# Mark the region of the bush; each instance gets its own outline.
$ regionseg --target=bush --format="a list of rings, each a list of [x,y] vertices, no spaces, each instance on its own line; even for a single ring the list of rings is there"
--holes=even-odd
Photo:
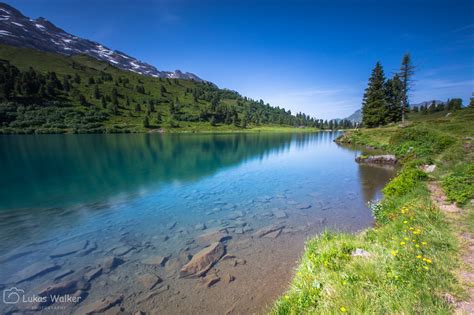
[[[410,165],[403,168],[401,172],[384,187],[383,191],[384,195],[388,197],[399,196],[403,195],[411,191],[416,185],[419,180],[426,178],[427,175],[422,171],[418,169],[415,165]]]
[[[413,128],[405,128],[394,134],[390,140],[390,146],[392,150],[397,156],[402,157],[409,154],[413,155],[418,158],[424,159],[424,162],[428,163],[432,163],[432,156],[441,152],[451,145],[455,143],[455,138],[421,127],[415,127]]]
[[[464,205],[468,201],[474,197],[474,164],[471,163],[460,166],[442,180],[442,185],[444,189],[449,200],[455,202],[459,205]]]

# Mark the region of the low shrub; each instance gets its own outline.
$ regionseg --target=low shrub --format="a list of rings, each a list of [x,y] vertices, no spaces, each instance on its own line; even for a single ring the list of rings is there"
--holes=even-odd
[[[474,164],[472,163],[456,166],[455,170],[445,177],[444,177],[442,181],[442,185],[446,194],[450,201],[456,202],[459,205],[463,205],[467,203],[470,199],[474,198]]]

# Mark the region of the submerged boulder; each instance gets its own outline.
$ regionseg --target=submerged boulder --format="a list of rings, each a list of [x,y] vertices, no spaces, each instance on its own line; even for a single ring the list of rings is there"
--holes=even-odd
[[[397,158],[393,155],[375,155],[369,156],[361,155],[356,158],[355,161],[359,163],[375,164],[384,165],[395,165],[397,162]]]
[[[260,229],[254,233],[254,236],[259,237],[263,237],[269,234],[274,238],[278,236],[283,228],[286,226],[282,225],[269,225],[271,226],[267,226]],[[274,232],[278,232],[279,233],[274,233]],[[273,236],[276,235],[275,237]]]
[[[180,277],[195,276],[199,277],[203,275],[222,257],[225,253],[225,247],[221,242],[216,242],[205,248],[192,257],[191,261],[190,261],[180,269]]]
[[[47,273],[60,269],[60,266],[55,264],[51,262],[36,262],[21,270],[12,276],[9,282],[19,283],[30,280],[34,278],[39,277]]]
[[[217,242],[222,242],[227,240],[231,238],[226,228],[214,228],[214,229],[210,229],[205,232],[197,237],[197,243],[201,245],[205,245]]]

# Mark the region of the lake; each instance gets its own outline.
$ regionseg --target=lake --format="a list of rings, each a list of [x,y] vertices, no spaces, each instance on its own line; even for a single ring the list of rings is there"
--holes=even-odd
[[[44,312],[54,310],[64,313],[81,313],[102,303],[102,308],[125,313],[140,311],[163,314],[230,313],[263,312],[287,287],[307,239],[327,229],[354,232],[370,226],[374,219],[366,203],[381,198],[381,189],[395,173],[394,169],[359,165],[353,161],[362,150],[339,146],[333,142],[340,132],[314,133],[162,134],[78,135],[0,136],[0,289],[19,288],[25,296],[44,295],[53,284],[61,283],[54,291],[79,297],[79,303],[22,302],[14,304],[0,304],[0,311],[9,312],[35,309]],[[181,277],[180,270],[197,253],[217,239],[225,246],[226,255],[213,264],[204,277]]]

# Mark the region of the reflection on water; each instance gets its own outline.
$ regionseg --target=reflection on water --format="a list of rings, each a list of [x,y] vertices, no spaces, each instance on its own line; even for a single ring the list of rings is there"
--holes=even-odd
[[[288,150],[292,141],[298,146],[304,146],[315,135],[303,134],[229,134],[182,135],[136,134],[138,135],[58,135],[36,136],[0,136],[0,165],[2,173],[0,180],[1,187],[9,188],[0,190],[0,209],[11,208],[35,208],[54,207],[101,200],[123,193],[132,193],[152,185],[156,186],[177,181],[192,181],[253,158],[260,158]]]
[[[122,304],[129,313],[127,306],[143,293],[134,280],[135,275],[150,271],[140,261],[144,258],[158,254],[170,257],[170,264],[152,271],[164,280],[163,285],[178,288],[185,296],[181,306],[199,302],[193,292],[194,285],[178,279],[176,272],[189,258],[205,246],[199,240],[203,232],[223,229],[232,237],[226,244],[227,250],[237,255],[246,255],[249,262],[240,274],[233,270],[236,277],[252,277],[266,283],[263,260],[275,261],[274,253],[285,249],[287,253],[276,260],[281,264],[294,262],[296,257],[292,256],[306,238],[327,228],[353,232],[370,225],[373,219],[366,202],[380,198],[380,191],[395,171],[390,169],[355,164],[354,159],[360,150],[337,146],[333,141],[338,132],[317,133],[279,134],[115,135],[0,136],[0,286],[15,284],[10,275],[24,276],[24,269],[35,262],[54,264],[61,274],[65,269],[73,271],[64,279],[84,276],[105,257],[117,254],[124,262],[118,269],[91,282],[88,300],[92,301],[118,290],[129,293],[129,299]],[[224,296],[237,296],[246,292],[247,284],[235,285],[231,292],[222,291],[223,297],[208,300],[215,308],[200,308],[199,312],[216,312],[230,303]],[[171,297],[164,293],[159,303],[155,300],[147,302],[145,310],[165,313],[188,312],[167,301]],[[57,274],[45,273],[21,283],[24,290],[34,291],[41,285],[56,281]],[[278,241],[255,238],[254,232],[273,223],[283,227],[282,234],[274,234]],[[78,247],[78,242],[86,247],[60,256],[52,255],[57,249]],[[259,308],[248,301],[246,306],[238,309],[242,312],[253,312]],[[222,272],[228,267],[219,264],[216,272]],[[134,281],[118,281],[124,277]],[[68,306],[75,310],[79,306]]]

